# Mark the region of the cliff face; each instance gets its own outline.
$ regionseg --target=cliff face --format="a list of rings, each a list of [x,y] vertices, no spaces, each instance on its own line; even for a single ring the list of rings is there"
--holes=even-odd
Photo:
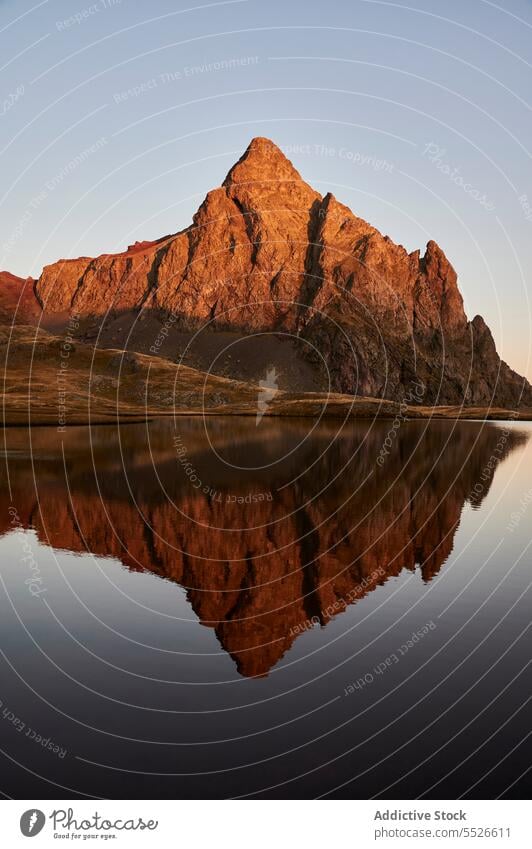
[[[35,324],[41,315],[41,309],[34,292],[34,281],[30,278],[24,279],[6,272],[0,272],[0,324]]]
[[[329,370],[333,390],[403,400],[416,385],[420,404],[532,405],[532,387],[499,360],[491,335],[479,316],[468,323],[455,272],[436,242],[430,241],[423,256],[417,251],[408,253],[328,194],[323,197],[306,184],[282,152],[268,139],[255,138],[220,187],[208,194],[187,230],[154,242],[137,243],[122,254],[60,261],[45,268],[35,288],[46,315],[68,311],[101,319],[129,311],[146,311],[164,321],[164,314],[175,314],[180,330],[190,330],[208,324],[210,330],[289,331],[307,342],[318,369],[321,356]]]

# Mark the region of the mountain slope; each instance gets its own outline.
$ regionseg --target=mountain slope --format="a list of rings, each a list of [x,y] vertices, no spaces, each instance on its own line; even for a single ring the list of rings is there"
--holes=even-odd
[[[269,139],[255,138],[219,188],[209,192],[188,229],[154,242],[138,243],[121,254],[60,261],[45,268],[34,289],[46,317],[72,312],[91,321],[103,340],[109,323],[123,316],[128,338],[140,319],[153,318],[160,326],[171,316],[173,332],[218,332],[291,334],[296,341],[293,355],[304,358],[334,391],[425,404],[494,405],[512,407],[532,405],[532,387],[498,358],[490,331],[478,315],[470,323],[465,314],[455,272],[438,245],[430,240],[423,257],[418,250],[410,254],[328,194],[323,197],[304,182],[284,154]]]

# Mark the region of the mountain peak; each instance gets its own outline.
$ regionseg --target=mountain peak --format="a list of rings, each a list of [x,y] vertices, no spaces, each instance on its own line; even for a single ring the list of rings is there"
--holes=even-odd
[[[227,187],[238,183],[282,181],[296,181],[303,182],[299,173],[277,145],[269,139],[264,137],[255,137],[251,141],[243,155],[230,170],[225,179],[223,185]]]
[[[222,187],[209,192],[189,228],[166,239],[134,245],[120,254],[64,261],[46,267],[37,282],[29,288],[48,317],[69,312],[106,322],[113,348],[119,332],[129,333],[126,316],[141,310],[159,324],[170,314],[176,317],[178,333],[225,330],[253,336],[268,333],[294,336],[313,353],[301,354],[315,381],[328,380],[333,391],[402,401],[415,378],[424,384],[423,403],[493,405],[509,408],[521,403],[532,406],[532,386],[502,365],[491,336],[477,322],[469,327],[455,271],[438,244],[430,240],[423,257],[398,246],[328,193],[324,198],[304,181],[281,149],[268,138],[256,137],[230,171]]]

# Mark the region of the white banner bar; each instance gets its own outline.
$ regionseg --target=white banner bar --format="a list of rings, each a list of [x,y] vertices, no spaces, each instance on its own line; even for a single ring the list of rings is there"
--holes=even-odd
[[[211,849],[282,849],[308,846],[363,847],[447,847],[457,849],[476,846],[527,849],[532,846],[528,816],[529,803],[519,801],[438,801],[424,802],[385,801],[168,801],[134,800],[112,801],[4,801],[0,808],[2,847],[28,846],[29,839],[35,838],[35,849],[66,844],[131,847],[207,847]]]

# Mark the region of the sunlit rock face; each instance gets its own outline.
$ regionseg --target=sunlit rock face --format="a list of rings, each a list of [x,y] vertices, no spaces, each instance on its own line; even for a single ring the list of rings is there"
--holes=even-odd
[[[162,323],[169,313],[176,317],[175,327],[188,332],[206,325],[210,333],[229,329],[249,334],[264,331],[285,331],[308,343],[301,356],[311,361],[318,372],[328,369],[333,391],[400,400],[406,397],[424,404],[498,405],[506,408],[532,405],[532,387],[498,358],[491,333],[479,316],[467,321],[455,271],[436,242],[430,240],[424,253],[409,253],[328,194],[323,197],[306,184],[280,149],[266,138],[255,138],[220,187],[208,193],[188,229],[152,242],[137,242],[121,254],[63,260],[45,267],[34,289],[46,321],[67,311],[96,320],[102,340],[102,324],[125,317],[114,343],[143,346],[136,320],[139,314]],[[413,387],[422,387],[416,397]]]

